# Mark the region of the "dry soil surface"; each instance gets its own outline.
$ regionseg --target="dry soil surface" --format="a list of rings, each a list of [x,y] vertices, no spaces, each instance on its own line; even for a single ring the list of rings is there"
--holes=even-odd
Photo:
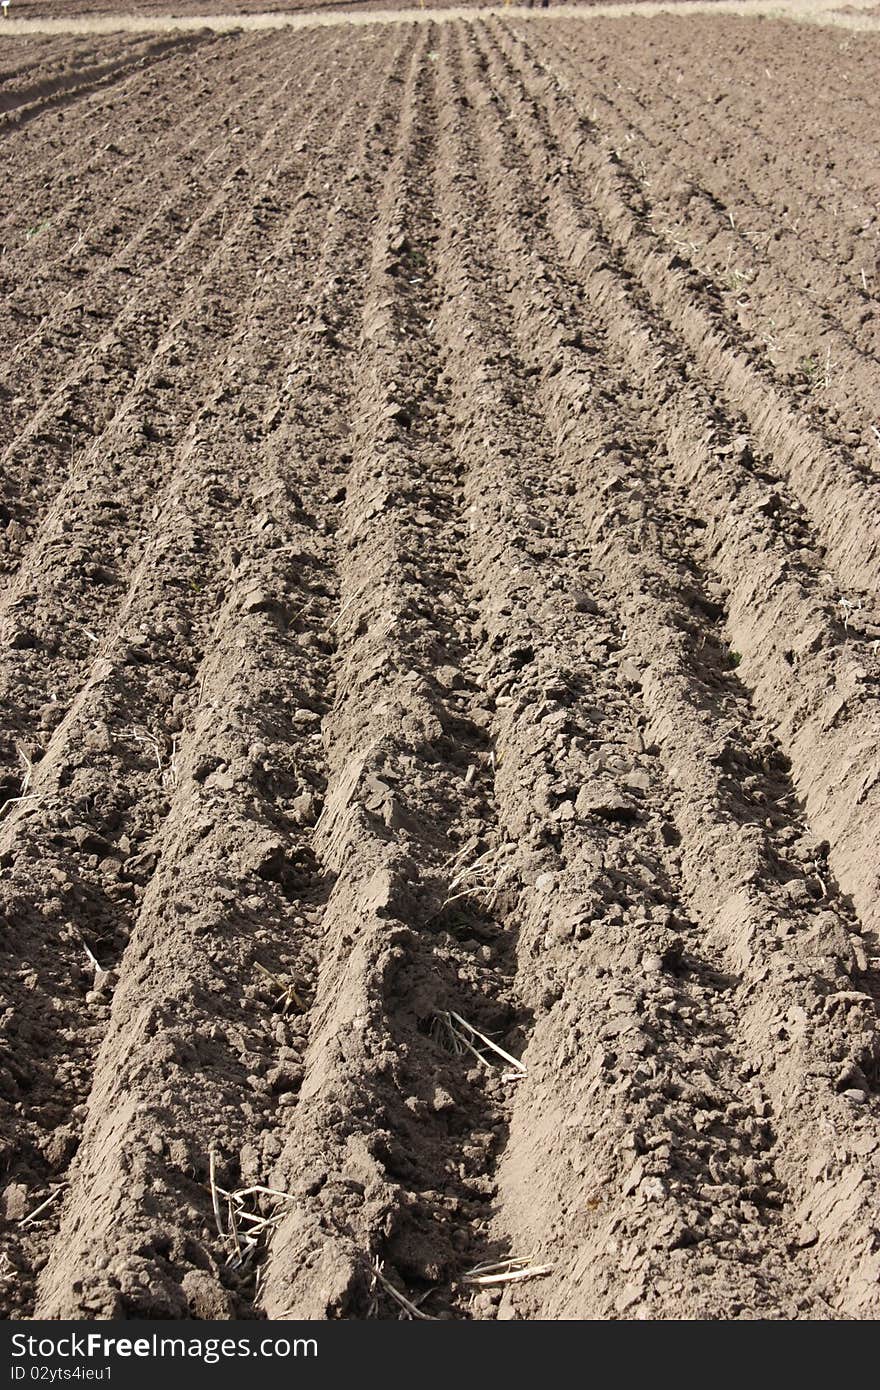
[[[880,424],[878,417],[878,38],[779,23],[691,17],[542,24],[497,18],[269,34],[30,38],[3,44],[1,143],[8,195],[1,210],[0,835],[2,1290],[10,1317],[408,1317],[391,1288],[429,1318],[874,1318],[880,1313],[878,959]],[[486,1287],[470,1271],[510,1258],[546,1272]]]

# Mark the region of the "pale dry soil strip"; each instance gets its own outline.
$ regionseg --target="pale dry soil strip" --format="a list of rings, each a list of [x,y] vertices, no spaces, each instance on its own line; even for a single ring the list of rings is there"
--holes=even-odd
[[[445,22],[474,16],[475,8],[454,7],[433,9],[421,7],[345,13],[302,12],[286,14],[157,16],[128,14],[92,16],[72,16],[56,19],[6,20],[1,31],[7,35],[76,33],[161,32],[170,30],[207,29],[218,31],[292,28],[395,23],[403,21],[424,23]],[[880,21],[874,0],[742,0],[670,0],[669,4],[647,0],[643,3],[602,4],[593,6],[562,6],[557,9],[537,10],[510,5],[480,7],[480,15],[513,15],[542,20],[634,16],[647,17],[669,13],[693,14],[698,13],[736,14],[746,17],[773,17],[873,31],[880,30]]]

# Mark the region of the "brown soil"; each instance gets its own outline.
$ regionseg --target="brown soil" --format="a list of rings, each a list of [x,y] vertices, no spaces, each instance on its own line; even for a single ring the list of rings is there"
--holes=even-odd
[[[0,550],[0,918],[2,925],[0,1284],[9,1317],[405,1317],[389,1283],[431,1318],[875,1318],[880,1310],[876,1205],[880,1191],[878,612],[878,39],[779,23],[695,17],[536,24],[517,18],[264,34],[12,39],[3,50],[2,367]],[[551,1267],[543,1276],[481,1289],[466,1271],[511,1256]]]

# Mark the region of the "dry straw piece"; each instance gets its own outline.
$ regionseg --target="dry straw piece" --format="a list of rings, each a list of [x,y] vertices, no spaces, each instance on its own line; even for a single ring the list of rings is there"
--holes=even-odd
[[[258,961],[254,963],[257,970],[271,981],[279,991],[279,997],[276,1003],[282,1005],[281,1012],[283,1017],[292,1006],[302,1013],[307,1011],[307,1006],[300,996],[294,983],[287,984]]]
[[[145,728],[139,726],[131,730],[130,737],[136,742],[147,745],[151,750],[155,758],[161,782],[164,787],[176,788],[179,778],[177,761],[179,736],[175,734],[172,738],[170,755],[167,760],[163,757],[162,747],[158,737]]]
[[[216,1226],[220,1238],[232,1247],[227,1258],[227,1265],[231,1268],[245,1267],[252,1261],[261,1237],[280,1223],[285,1211],[277,1203],[291,1203],[296,1199],[290,1194],[258,1184],[231,1192],[219,1186],[216,1180],[216,1154],[212,1149],[209,1154],[209,1183]],[[275,1199],[274,1209],[267,1214],[252,1209],[261,1196]],[[223,1207],[225,1203],[226,1217],[224,1222]]]
[[[502,1072],[502,1080],[519,1080],[527,1075],[526,1066],[477,1029],[455,1011],[450,1010],[439,1013],[435,1018],[431,1034],[458,1055],[467,1050],[484,1066],[489,1068],[496,1064],[484,1055],[475,1044],[475,1038],[484,1047],[489,1049],[514,1070]]]
[[[462,899],[472,899],[489,910],[493,907],[504,876],[500,849],[491,848],[469,862],[464,861],[471,848],[467,845],[452,861],[449,867],[452,874],[443,903],[443,909]]]
[[[503,1261],[481,1263],[465,1273],[462,1277],[462,1283],[484,1287],[523,1281],[547,1276],[553,1271],[553,1265],[532,1263],[532,1257],[509,1257]]]
[[[33,1222],[55,1202],[66,1188],[66,1184],[61,1184],[39,1205],[30,1213],[19,1221],[19,1227],[24,1228]]]
[[[425,1313],[411,1300],[394,1286],[383,1273],[383,1267],[377,1256],[371,1268],[373,1297],[372,1304],[373,1310],[377,1305],[377,1300],[375,1294],[376,1284],[380,1285],[397,1304],[402,1310],[401,1316],[407,1320],[439,1320]],[[420,1296],[420,1301],[424,1301],[433,1290],[429,1290]]]
[[[22,774],[19,795],[5,799],[0,807],[0,815],[4,814],[7,809],[19,804],[30,801],[38,800],[38,795],[30,790],[35,766],[26,751],[20,744],[16,744],[16,751],[22,767]]]

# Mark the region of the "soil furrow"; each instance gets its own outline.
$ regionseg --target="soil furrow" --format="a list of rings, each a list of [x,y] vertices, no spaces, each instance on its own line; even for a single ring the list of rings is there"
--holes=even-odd
[[[51,37],[35,35],[20,40],[4,54],[5,61],[13,65],[0,69],[0,84],[11,87],[19,79],[26,78],[30,81],[38,70],[59,68],[64,71],[92,62],[96,47],[96,38],[87,36],[76,38],[70,35]],[[103,54],[110,55],[120,52],[129,52],[150,40],[124,35],[116,39],[105,38],[100,41],[100,48]]]
[[[786,25],[767,25],[763,41],[756,28],[740,43],[725,44],[732,77],[721,92],[693,84],[688,46],[698,47],[712,33],[724,43],[723,28],[712,23],[701,37],[699,23],[685,32],[677,25],[663,38],[652,24],[653,92],[661,127],[665,111],[673,111],[681,145],[698,151],[708,143],[725,156],[714,168],[713,178],[735,209],[739,192],[760,200],[770,220],[786,237],[799,238],[810,256],[838,274],[857,249],[866,250],[863,221],[871,216],[871,198],[876,180],[872,144],[847,129],[847,101],[857,122],[876,104],[876,92],[865,88],[849,96],[844,75],[834,95],[834,116],[819,114],[819,101],[792,121],[793,93],[782,94],[765,66],[769,49],[791,43],[791,32]],[[646,111],[645,89],[628,88],[638,81],[627,51],[609,55],[607,49],[600,59],[602,85],[610,84],[609,100],[628,99]],[[549,33],[517,26],[520,38],[561,64],[571,78],[577,73],[558,41],[560,30]],[[826,59],[837,45],[832,36],[815,34],[812,42]],[[748,162],[736,158],[736,146],[745,140],[754,156]],[[780,127],[789,127],[784,141],[778,140]],[[862,58],[868,71],[872,62],[866,52]]]
[[[816,827],[831,843],[832,865],[844,889],[852,895],[866,927],[876,928],[876,873],[873,853],[876,787],[873,764],[864,768],[864,756],[876,743],[874,600],[838,590],[825,576],[827,560],[795,508],[791,509],[778,476],[778,455],[760,449],[758,430],[744,433],[702,392],[681,346],[641,304],[638,285],[615,263],[610,245],[587,234],[586,208],[558,182],[548,189],[554,234],[627,362],[626,370],[670,417],[669,455],[681,468],[681,485],[707,493],[715,528],[706,539],[731,593],[734,648],[756,674],[750,683],[766,717],[773,720],[794,767],[796,784]],[[546,150],[524,138],[524,150],[539,179]],[[754,621],[755,593],[771,594],[767,620]]]
[[[34,51],[29,61],[18,66],[0,71],[0,112],[44,94],[51,94],[57,84],[76,81],[76,74],[81,73],[87,77],[90,71],[107,67],[112,63],[133,60],[151,50],[156,41],[149,38],[125,37],[97,45],[93,42],[71,43],[70,39],[47,44]]]
[[[856,438],[870,453],[873,416],[865,402],[876,389],[876,367],[880,352],[866,346],[866,306],[869,297],[856,271],[813,251],[804,233],[793,233],[744,183],[719,183],[713,143],[685,139],[679,125],[666,125],[652,104],[650,118],[636,91],[615,81],[611,92],[595,93],[593,119],[631,172],[637,167],[647,203],[646,212],[670,249],[712,279],[721,310],[732,331],[746,333],[753,353],[763,354],[777,376],[804,382],[804,405],[809,408],[815,395],[822,427],[839,442],[846,442],[847,430],[857,426]],[[829,418],[828,409],[837,403],[846,415],[843,421]],[[557,53],[544,65],[562,75]],[[810,257],[810,274],[805,276],[805,256]],[[812,220],[824,218],[818,210]]]
[[[143,168],[142,146],[151,142],[156,153],[165,153],[169,172],[190,147],[215,136],[214,121],[224,122],[219,103],[229,97],[228,85],[210,81],[229,63],[228,41],[196,49],[162,74],[180,87],[180,105],[147,104],[161,85],[151,73],[143,75],[143,89],[131,78],[122,103],[115,93],[102,108],[89,110],[89,119],[72,123],[84,137],[75,141],[58,121],[27,127],[6,148],[8,158],[15,151],[14,187],[16,195],[0,218],[4,248],[17,250],[16,265],[28,265],[59,243],[55,259],[59,259],[83,229],[75,220],[77,209],[94,206],[107,236],[121,234],[105,195],[110,188],[116,197],[121,173],[139,168],[144,178],[140,188],[148,190],[167,173],[162,160],[158,169]],[[237,106],[245,105],[259,88],[265,56],[265,39],[255,38],[238,49]],[[47,186],[59,201],[46,208]],[[196,131],[181,145],[180,130]],[[127,206],[120,201],[119,211],[123,226]],[[132,154],[130,147],[134,133],[138,150]],[[205,129],[199,124],[199,113],[205,121]],[[133,129],[125,129],[131,117]]]
[[[91,277],[107,270],[109,258],[128,245],[129,259],[154,223],[174,209],[174,197],[184,204],[177,212],[177,229],[186,229],[187,196],[194,200],[198,190],[193,161],[200,152],[208,170],[218,153],[213,124],[228,124],[244,100],[247,104],[266,88],[265,61],[242,63],[241,77],[250,76],[249,84],[231,103],[226,89],[193,84],[191,108],[152,117],[150,130],[139,132],[138,152],[123,159],[120,146],[91,139],[92,156],[79,168],[67,172],[72,195],[59,205],[47,206],[44,186],[37,199],[28,199],[20,178],[16,179],[16,216],[6,228],[5,284],[15,287],[14,302],[6,303],[2,322],[4,338],[23,351],[39,341],[42,320],[47,317],[46,280],[52,276],[56,316],[63,303],[76,299],[81,309]],[[195,126],[197,131],[181,146],[179,129]],[[144,166],[144,145],[152,145],[151,160]],[[45,176],[57,190],[62,177]],[[145,202],[152,210],[144,216]]]
[[[653,740],[669,780],[683,798],[676,810],[683,884],[709,960],[721,949],[728,980],[731,1037],[737,1037],[744,1075],[755,1078],[771,1105],[777,1163],[790,1205],[777,1254],[822,1242],[823,1269],[834,1271],[833,1294],[819,1282],[816,1292],[841,1316],[870,1316],[876,1274],[869,1215],[876,1179],[864,1171],[856,1188],[843,1166],[854,1153],[876,1146],[876,1125],[867,1112],[879,1058],[876,1019],[870,996],[855,988],[849,976],[860,971],[848,937],[855,924],[834,897],[833,884],[815,887],[813,863],[822,850],[798,812],[781,763],[752,717],[748,697],[728,668],[726,648],[699,630],[717,605],[718,584],[708,582],[689,552],[680,519],[649,500],[662,475],[647,429],[610,404],[626,398],[625,386],[601,358],[601,341],[591,333],[578,295],[562,313],[552,297],[564,293],[561,280],[535,256],[538,222],[516,207],[518,189],[529,207],[522,166],[496,173],[500,207],[514,208],[528,230],[528,243],[512,222],[499,230],[500,245],[522,274],[516,279],[518,339],[552,432],[558,463],[570,457],[593,564],[626,632],[631,684],[641,688],[647,716],[644,738]],[[600,400],[585,380],[584,351],[591,357],[589,374],[608,384]],[[721,1188],[734,1195],[738,1182],[728,1163]],[[556,350],[550,373],[542,338]],[[815,1316],[809,1296],[799,1306],[805,1316]],[[768,1053],[768,1033],[778,1041]]]
[[[249,35],[237,32],[7,42],[0,85],[8,200],[0,218],[0,445],[0,1299],[5,1316],[58,1319],[868,1319],[880,1312],[880,984],[878,467],[875,173],[870,165],[878,38],[722,17],[569,18],[546,24],[497,12]]]
[[[564,160],[590,190],[591,204],[580,204],[586,221],[585,240],[599,236],[642,290],[655,311],[680,339],[706,378],[731,409],[746,416],[754,438],[783,471],[806,508],[843,583],[859,592],[873,592],[880,558],[880,537],[875,520],[878,483],[875,475],[850,452],[831,446],[799,413],[776,384],[767,380],[740,342],[730,340],[701,301],[701,284],[696,276],[685,272],[677,258],[664,252],[654,231],[628,202],[630,186],[620,163],[596,143],[572,99],[540,68],[526,63],[514,69],[512,60],[499,54],[499,78],[508,66],[510,99],[516,102],[528,134],[559,171]],[[516,98],[516,85],[521,84],[523,96]]]
[[[225,790],[226,759],[204,745],[210,734],[203,689],[210,678],[216,707],[234,723],[230,737],[246,738],[235,716],[235,686],[218,698],[210,631],[218,620],[226,680],[235,679],[235,653],[250,643],[240,629],[274,623],[275,603],[262,601],[259,580],[267,567],[287,574],[288,589],[296,587],[296,555],[285,548],[288,521],[298,535],[296,490],[252,478],[254,450],[283,410],[284,386],[278,376],[290,310],[314,265],[311,254],[292,263],[287,247],[314,223],[314,192],[298,180],[277,192],[296,208],[259,252],[251,274],[260,287],[244,335],[199,417],[164,512],[157,517],[120,614],[129,641],[98,660],[39,769],[37,817],[50,826],[75,822],[53,850],[39,824],[13,840],[19,881],[10,903],[20,955],[26,962],[28,929],[45,914],[45,888],[30,879],[29,862],[56,862],[60,897],[47,909],[61,939],[42,949],[10,1033],[33,1027],[34,989],[56,999],[60,1018],[33,1041],[48,1047],[47,1067],[25,1078],[36,1132],[7,1154],[23,1194],[32,1183],[60,1181],[78,1138],[84,1106],[46,1152],[41,1127],[51,1132],[60,1100],[84,1089],[103,1026],[63,1036],[79,1013],[90,976],[83,941],[100,958],[102,983],[86,1004],[99,1021],[106,1017],[117,968],[124,986],[128,959],[115,966],[131,929],[135,962],[141,938],[189,939],[187,918],[175,923],[173,901],[163,901],[163,888],[183,877],[175,837],[199,844],[189,825],[193,799]],[[339,166],[363,113],[354,102],[327,128],[326,158],[311,171],[314,181]],[[97,1075],[97,1094],[115,1078],[132,996],[123,989],[103,1048],[109,1062]],[[161,992],[174,970],[174,962],[151,948],[147,958]],[[285,559],[260,560],[256,576],[249,573],[249,552],[274,546]],[[249,663],[239,699],[248,709],[258,687]],[[224,617],[238,599],[243,610],[228,646]],[[79,796],[71,806],[71,791],[50,792],[55,778],[64,787],[75,767]],[[254,774],[265,783],[263,820],[272,823],[272,778]],[[207,867],[226,828],[221,809],[220,828],[204,845]],[[94,1305],[124,1306],[104,1283]],[[67,1065],[52,1064],[51,1048],[64,1045],[72,1056]],[[63,1244],[53,1280],[66,1269]],[[274,493],[280,491],[286,511],[278,515]],[[106,1136],[97,1124],[98,1160]],[[169,1051],[160,1028],[155,1047]],[[76,1188],[69,1204],[78,1224]],[[235,594],[224,607],[223,590],[231,586]],[[248,860],[242,874],[260,874]],[[234,819],[247,821],[247,802]],[[203,865],[194,849],[193,873]],[[151,883],[158,860],[159,885]],[[189,977],[181,966],[181,990]],[[220,788],[210,779],[219,768]]]
[[[152,483],[153,469],[173,449],[182,467],[191,449],[183,429],[198,403],[204,381],[219,379],[212,362],[222,367],[239,320],[223,306],[246,304],[249,289],[267,259],[278,211],[302,177],[302,159],[296,155],[276,161],[288,143],[283,119],[268,134],[250,187],[239,181],[237,199],[240,205],[224,237],[185,292],[150,361],[142,367],[113,421],[77,461],[38,529],[0,603],[0,620],[5,620],[7,646],[14,649],[0,682],[0,781],[7,796],[19,796],[24,768],[40,755],[40,729],[51,729],[61,718],[95,650],[114,640],[120,626],[116,605],[137,562],[139,542],[164,506]],[[331,82],[320,105],[307,99],[308,114],[296,129],[302,142],[332,109],[339,92]],[[233,389],[237,374],[233,363],[227,389]]]
[[[637,165],[644,212],[671,252],[711,281],[711,294],[730,335],[744,335],[751,353],[788,388],[798,390],[804,409],[815,415],[818,426],[839,445],[850,446],[869,459],[877,450],[871,401],[876,394],[878,351],[871,352],[868,332],[871,316],[868,282],[853,269],[851,250],[845,268],[836,259],[825,273],[805,242],[804,228],[798,234],[779,222],[776,212],[757,204],[746,185],[726,186],[714,150],[701,126],[693,143],[684,139],[679,122],[667,128],[665,141],[655,137],[665,129],[652,103],[650,129],[633,120],[629,95],[609,73],[610,92],[595,92],[592,118],[633,180]],[[838,220],[835,212],[821,210],[810,221]],[[551,49],[553,65],[559,65],[559,54]],[[521,34],[524,53],[533,51]],[[642,104],[635,107],[644,121]]]
[[[528,405],[533,377],[519,359],[504,298],[507,275],[483,248],[498,245],[499,227],[481,205],[479,174],[469,182],[460,176],[448,192],[449,226],[465,230],[449,244],[448,335],[457,382],[480,384],[462,393],[462,445],[487,459],[473,494],[475,568],[494,645],[518,637],[498,680],[497,793],[509,833],[518,840],[526,884],[520,896],[519,986],[534,1004],[535,1024],[525,1056],[529,1077],[518,1087],[510,1141],[501,1168],[502,1201],[495,1229],[512,1230],[536,1258],[557,1261],[552,1275],[521,1300],[503,1299],[498,1315],[515,1316],[515,1304],[563,1317],[579,1299],[592,1316],[617,1316],[640,1304],[644,1315],[668,1315],[688,1278],[689,1249],[702,1253],[702,1315],[719,1316],[730,1295],[728,1261],[742,1240],[757,1271],[737,1284],[743,1310],[796,1308],[807,1292],[779,1237],[771,1136],[760,1109],[743,1097],[725,980],[698,957],[669,837],[671,795],[641,734],[647,720],[628,682],[613,605],[596,605],[597,575],[581,554],[576,488],[557,445]],[[448,169],[478,171],[479,150],[450,114]],[[746,1195],[719,1181],[732,1150],[751,1171],[751,1222],[739,1210]],[[469,86],[467,107],[450,101],[448,111],[480,110],[479,87]],[[579,1174],[583,1205],[568,1206],[572,1169]],[[615,1276],[619,1251],[625,1251],[630,1281]],[[694,1104],[715,1113],[712,1124],[693,1117]],[[778,1288],[772,1297],[763,1286],[771,1270]],[[615,1245],[602,1248],[610,1230],[617,1232]],[[646,1298],[646,1277],[657,1286]]]
[[[340,540],[341,602],[337,622],[336,703],[324,726],[331,757],[327,796],[316,832],[316,855],[335,876],[323,923],[326,951],[317,981],[304,1081],[278,1174],[297,1202],[273,1239],[262,1300],[270,1316],[397,1316],[399,1311],[373,1270],[410,1295],[423,1295],[425,1317],[467,1308],[468,1292],[455,1286],[455,1275],[486,1254],[493,1160],[503,1138],[506,1083],[493,1068],[483,1069],[448,1030],[449,1009],[515,1048],[518,1038],[507,982],[509,944],[498,907],[467,888],[475,864],[498,852],[488,787],[487,720],[461,587],[466,529],[460,510],[459,465],[445,441],[445,405],[431,329],[437,295],[431,186],[436,101],[433,72],[423,49],[416,56],[400,119],[400,140],[380,204],[353,391],[352,463]]]
[[[170,255],[165,244],[163,261],[151,268],[139,295],[132,296],[97,342],[77,347],[73,369],[7,451],[7,524],[4,534],[7,568],[11,568],[33,530],[37,532],[23,559],[24,573],[12,580],[10,599],[26,584],[27,557],[40,549],[54,514],[65,512],[67,493],[81,490],[93,468],[103,469],[104,455],[127,436],[130,448],[150,453],[174,443],[177,421],[167,405],[175,379],[188,365],[175,352],[194,306],[202,303],[202,333],[222,335],[228,315],[221,294],[211,298],[211,275],[219,265],[229,275],[236,274],[234,233],[260,238],[260,224],[273,218],[272,149],[281,152],[287,127],[307,124],[312,103],[306,88],[304,113],[284,112],[265,131],[248,163],[233,169],[184,235],[175,239]],[[269,169],[261,205],[250,182],[258,176],[261,164]],[[138,408],[148,404],[144,392],[153,391],[153,404],[145,419]],[[191,255],[200,250],[204,259],[193,276]],[[57,464],[69,458],[67,477]],[[156,229],[157,247],[164,241]]]
[[[0,96],[0,135],[13,131],[53,110],[66,109],[95,92],[125,82],[132,73],[151,68],[182,49],[189,51],[206,42],[215,42],[214,37],[202,34],[155,41],[131,60],[121,59],[80,71],[68,78],[61,78],[47,84],[48,88],[31,94],[22,93],[20,99],[9,102]]]
[[[42,318],[37,334],[20,346],[17,368],[26,384],[14,398],[5,433],[11,441],[4,456],[4,470],[11,474],[22,454],[33,455],[35,443],[65,448],[70,452],[112,416],[117,402],[108,397],[108,386],[121,376],[120,366],[134,376],[145,353],[152,352],[178,297],[192,276],[189,253],[207,254],[212,241],[223,242],[227,205],[234,202],[251,163],[265,154],[280,128],[294,120],[293,112],[282,110],[265,130],[265,113],[273,111],[293,80],[288,72],[260,105],[241,116],[251,131],[253,153],[236,165],[234,148],[226,152],[226,168],[211,169],[212,157],[209,153],[200,171],[203,184],[186,169],[171,193],[148,218],[140,217],[129,240],[92,274],[72,302],[63,302]],[[32,474],[17,482],[20,492],[28,492]],[[120,276],[127,288],[120,302]]]
[[[721,93],[695,84],[678,35],[679,80],[673,80],[686,130],[688,120],[703,127],[726,155],[743,139],[754,154],[748,174],[755,186],[766,191],[799,233],[833,264],[846,263],[865,230],[870,234],[877,191],[876,142],[866,137],[865,116],[876,112],[877,101],[873,56],[868,49],[860,51],[847,39],[816,33],[811,44],[813,61],[839,61],[839,79],[835,93],[815,92],[806,110],[795,85],[785,90],[759,64],[768,62],[784,73],[787,65],[779,62],[780,52],[797,40],[786,25],[772,24],[754,32],[734,48],[732,78]],[[828,207],[846,212],[846,217],[825,218],[823,214]],[[789,127],[784,141],[778,140],[780,125]],[[699,46],[700,36],[697,29],[687,38]],[[852,79],[860,66],[864,79],[860,84]]]

